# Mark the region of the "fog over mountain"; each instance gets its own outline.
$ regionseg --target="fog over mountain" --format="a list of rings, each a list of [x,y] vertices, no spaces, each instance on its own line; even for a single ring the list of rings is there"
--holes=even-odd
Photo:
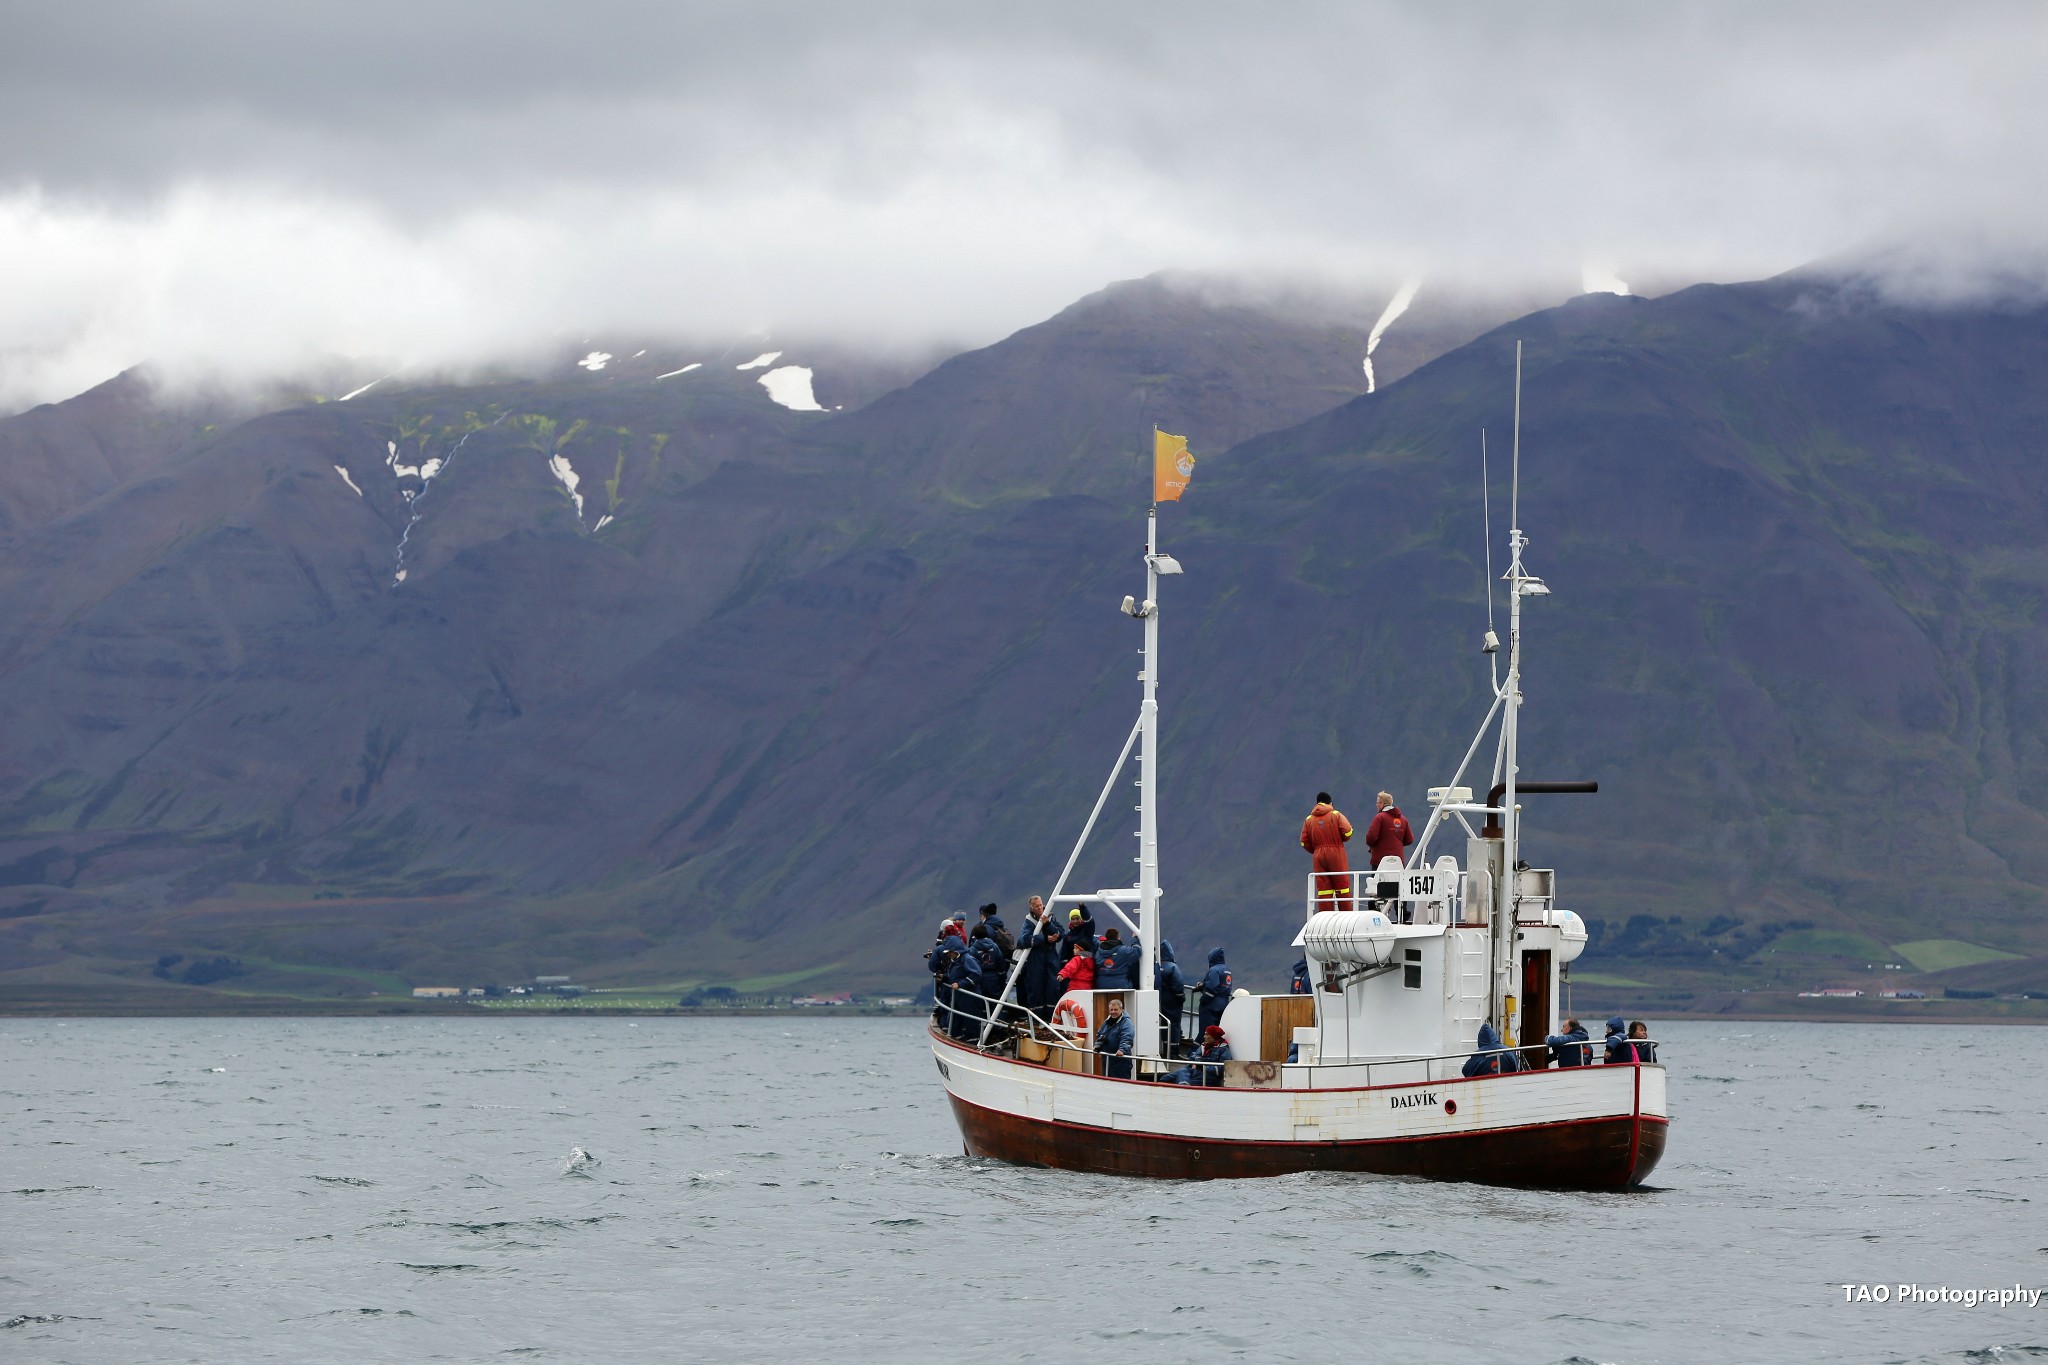
[[[1002,8],[480,3],[166,7],[133,1],[90,8],[10,5],[0,75],[0,409],[67,397],[145,359],[173,378],[285,376],[332,355],[421,372],[531,356],[606,328],[730,335],[764,327],[885,349],[986,343],[1055,310],[1104,281],[1171,268],[1380,290],[1417,278],[1469,290],[1681,284],[1756,277],[1845,252],[1916,301],[2038,291],[2048,200],[2042,166],[2048,26],[2024,3],[1937,9],[1899,3],[1713,7],[1308,4],[1270,12],[1216,4]]]
[[[1528,676],[1530,774],[1601,779],[1606,797],[1538,811],[1531,856],[1556,859],[1595,934],[1588,970],[1682,1008],[1908,964],[1927,987],[2048,991],[2048,497],[2041,432],[2048,431],[2048,28],[2037,6],[1508,4],[882,6],[445,3],[0,5],[0,955],[0,1004],[38,990],[146,1000],[216,987],[324,998],[567,969],[623,981],[911,985],[934,911],[1043,890],[1131,717],[1128,617],[1149,425],[1189,436],[1201,474],[1164,521],[1189,570],[1167,622],[1164,820],[1176,934],[1237,945],[1247,974],[1283,968],[1302,795],[1328,785],[1359,815],[1382,784],[1418,805],[1484,696],[1477,437],[1508,427],[1515,341],[1528,342],[1525,498],[1538,568],[1554,586]],[[1077,874],[1117,884],[1123,830]]]

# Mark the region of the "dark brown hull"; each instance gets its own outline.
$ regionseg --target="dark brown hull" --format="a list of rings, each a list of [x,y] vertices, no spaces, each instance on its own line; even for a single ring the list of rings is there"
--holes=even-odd
[[[1024,1165],[1170,1179],[1253,1178],[1309,1171],[1347,1171],[1515,1186],[1569,1189],[1620,1189],[1641,1183],[1655,1167],[1664,1149],[1669,1123],[1661,1118],[1622,1116],[1468,1134],[1356,1142],[1248,1142],[1182,1138],[1024,1118],[988,1109],[949,1095],[969,1154]]]

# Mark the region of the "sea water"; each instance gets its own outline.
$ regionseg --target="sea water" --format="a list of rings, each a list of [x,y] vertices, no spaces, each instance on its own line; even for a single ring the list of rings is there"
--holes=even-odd
[[[1928,1292],[2048,1287],[2048,1030],[1693,1022],[1657,1027],[1670,1073],[1671,1144],[1648,1190],[1558,1194],[1337,1174],[1195,1184],[1083,1175],[965,1159],[919,1021],[875,1018],[513,1018],[478,1015],[438,1020],[0,1020],[0,1361],[638,1361],[642,1360],[1982,1361],[2048,1358],[2048,1308],[1901,1298],[1899,1285]]]

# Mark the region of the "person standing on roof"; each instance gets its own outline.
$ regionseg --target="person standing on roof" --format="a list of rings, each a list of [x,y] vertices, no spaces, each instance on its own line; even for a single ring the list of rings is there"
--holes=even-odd
[[[1405,817],[1395,805],[1390,792],[1382,791],[1377,794],[1377,812],[1367,828],[1366,841],[1374,868],[1385,858],[1392,857],[1405,862],[1406,848],[1414,842],[1414,832]]]
[[[1123,943],[1120,938],[1120,930],[1113,925],[1104,931],[1102,942],[1096,956],[1096,980],[1098,989],[1137,989],[1141,958],[1141,949],[1137,943]]]
[[[1225,950],[1220,946],[1213,949],[1208,959],[1209,967],[1200,985],[1201,999],[1199,1022],[1205,1033],[1210,1026],[1220,1026],[1222,1016],[1232,996],[1234,981],[1225,961]]]
[[[1075,950],[1058,973],[1062,996],[1069,991],[1088,991],[1095,988],[1095,958],[1091,953]]]
[[[1066,935],[1066,951],[1070,956],[1084,953],[1092,959],[1097,949],[1096,924],[1086,908],[1077,906],[1069,911]]]
[[[1345,844],[1355,833],[1348,819],[1334,807],[1329,792],[1318,792],[1314,808],[1304,821],[1300,838],[1301,847],[1311,854],[1313,872],[1320,874],[1346,874],[1349,870]],[[1315,878],[1318,909],[1348,910],[1352,906],[1347,892],[1350,877],[1343,875],[1326,875]]]

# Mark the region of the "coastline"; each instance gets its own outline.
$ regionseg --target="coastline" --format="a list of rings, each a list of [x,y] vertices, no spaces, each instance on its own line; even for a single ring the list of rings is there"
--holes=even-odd
[[[926,1017],[929,1007],[747,1005],[691,1007],[614,1004],[588,996],[539,1007],[499,1008],[476,1001],[381,997],[330,999],[147,990],[117,993],[0,985],[0,1018],[264,1018],[377,1017],[481,1019],[655,1017],[708,1018],[756,1017],[832,1019]],[[1860,1023],[2026,1026],[2048,1025],[2048,1000],[1866,1000],[1723,997],[1708,1008],[1674,1009],[1667,1003],[1620,992],[1580,1008],[1581,1015],[1615,1013],[1672,1021]]]

